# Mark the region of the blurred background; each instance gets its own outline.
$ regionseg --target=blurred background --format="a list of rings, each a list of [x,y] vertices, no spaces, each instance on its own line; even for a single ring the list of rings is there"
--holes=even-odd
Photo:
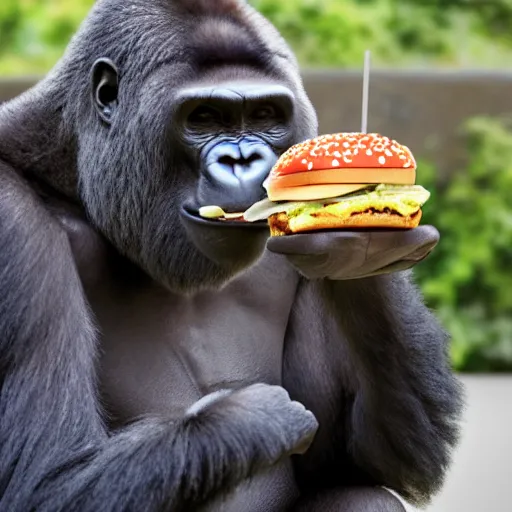
[[[360,130],[362,67],[364,50],[372,50],[369,130],[383,133],[411,147],[418,160],[418,182],[433,192],[424,210],[424,222],[434,224],[443,235],[438,249],[416,269],[417,281],[429,303],[452,336],[451,355],[453,364],[467,387],[468,402],[463,441],[445,489],[429,510],[446,511],[508,510],[506,496],[512,445],[507,436],[512,426],[512,211],[512,73],[512,0],[251,0],[252,4],[274,23],[295,50],[303,70],[306,87],[319,113],[321,133]],[[28,88],[58,60],[72,35],[95,1],[91,0],[1,0],[0,5],[0,102]]]

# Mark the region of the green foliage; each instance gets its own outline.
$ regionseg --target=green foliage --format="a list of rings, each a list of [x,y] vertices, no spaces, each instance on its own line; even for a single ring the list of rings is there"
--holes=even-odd
[[[306,67],[360,67],[364,50],[372,49],[374,64],[387,67],[400,66],[501,67],[512,66],[512,42],[509,28],[512,24],[512,0],[493,0],[488,2],[471,0],[248,0],[271,20],[284,35],[297,54],[302,65]],[[95,1],[93,0],[1,0],[0,5],[0,75],[14,75],[46,72],[60,57],[71,36]]]
[[[1,0],[0,5],[0,75],[19,75],[29,73],[38,74],[47,72],[54,64],[62,54],[70,38],[93,4],[95,0],[75,0],[71,2],[67,0]]]
[[[432,166],[424,163],[419,164],[418,181],[432,191],[432,196],[424,209],[424,222],[434,224],[441,232],[441,243],[428,259],[417,268],[418,279],[429,305],[434,308],[453,337],[452,353],[455,366],[464,371],[512,370],[512,118],[496,119],[476,118],[469,121],[464,128],[470,157],[468,165],[441,182]]]
[[[496,68],[512,64],[512,41],[505,30],[498,32],[490,29],[491,22],[497,25],[500,20],[512,19],[511,0],[494,0],[488,3],[459,0],[328,0],[285,0],[278,2],[271,0],[251,0],[252,4],[272,21],[288,40],[304,66],[337,67],[360,66],[364,50],[372,49],[374,64],[382,66],[490,67]],[[491,9],[488,4],[496,4],[497,8]]]

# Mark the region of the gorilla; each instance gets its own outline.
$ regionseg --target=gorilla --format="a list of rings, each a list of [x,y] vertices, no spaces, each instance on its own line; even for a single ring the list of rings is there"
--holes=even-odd
[[[415,504],[426,504],[442,484],[458,436],[462,392],[447,358],[447,335],[423,302],[410,272],[438,244],[439,234],[431,225],[408,231],[332,231],[269,239],[267,223],[221,222],[199,218],[199,207],[216,204],[230,212],[242,211],[265,195],[263,182],[279,156],[292,145],[318,135],[316,114],[303,88],[296,59],[273,26],[242,0],[98,0],[56,67],[32,89],[0,107],[0,469],[0,511],[285,511],[403,511],[396,493]]]

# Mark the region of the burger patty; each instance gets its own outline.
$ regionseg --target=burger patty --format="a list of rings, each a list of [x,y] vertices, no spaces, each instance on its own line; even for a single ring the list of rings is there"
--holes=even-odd
[[[353,211],[349,215],[341,216],[322,210],[308,214],[307,216],[291,217],[286,213],[282,212],[270,216],[268,220],[272,236],[280,236],[309,231],[325,229],[334,229],[391,228],[410,229],[418,226],[422,216],[421,209],[409,215],[405,216],[395,210],[388,208],[380,210],[373,208],[369,208],[362,211]]]
[[[289,216],[285,213],[279,213],[271,216],[268,220],[271,231],[271,236],[279,236],[291,234],[293,233],[289,226]]]
[[[386,208],[379,210],[375,208],[370,208],[366,210],[359,212],[352,212],[351,215],[352,216],[368,213],[372,213],[373,214],[377,213],[381,213],[393,215],[398,215],[402,217],[404,216],[394,209]],[[314,213],[313,216],[315,215]]]

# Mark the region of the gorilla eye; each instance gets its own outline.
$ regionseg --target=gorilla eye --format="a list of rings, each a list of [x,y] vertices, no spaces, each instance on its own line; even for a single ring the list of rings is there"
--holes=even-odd
[[[270,120],[276,119],[279,115],[277,110],[274,106],[269,104],[259,107],[252,112],[251,117],[255,120],[261,121]]]
[[[188,119],[189,123],[194,124],[209,124],[222,121],[221,113],[216,109],[212,107],[203,105],[196,108],[190,115]]]

